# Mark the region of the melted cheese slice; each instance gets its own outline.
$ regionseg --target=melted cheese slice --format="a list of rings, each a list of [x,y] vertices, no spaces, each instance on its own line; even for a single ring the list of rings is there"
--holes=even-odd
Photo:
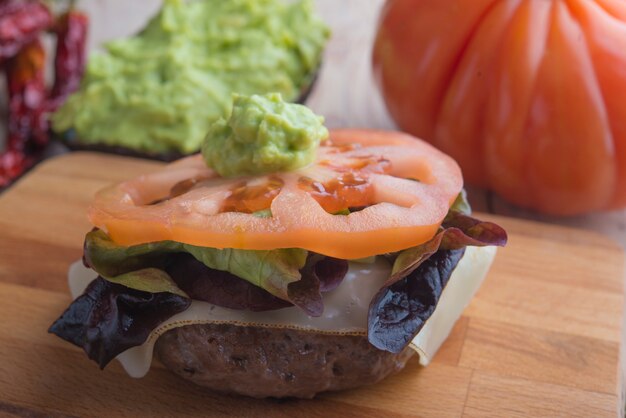
[[[323,315],[317,318],[309,317],[296,307],[264,312],[256,312],[228,309],[200,301],[193,301],[188,309],[170,318],[155,329],[142,346],[132,347],[116,357],[130,376],[138,378],[144,376],[150,368],[154,345],[158,337],[170,329],[191,324],[226,323],[245,326],[249,325],[273,328],[286,328],[340,335],[366,335],[369,303],[389,275],[391,267],[385,259],[379,256],[373,264],[351,263],[346,277],[338,288],[323,295],[324,307]],[[496,247],[468,247],[445,288],[434,312],[410,345],[419,355],[420,364],[427,365],[449,334],[457,320],[480,286],[489,269],[496,252]],[[69,287],[73,298],[78,297],[96,276],[94,271],[83,266],[82,261],[78,261],[71,265],[68,274]]]

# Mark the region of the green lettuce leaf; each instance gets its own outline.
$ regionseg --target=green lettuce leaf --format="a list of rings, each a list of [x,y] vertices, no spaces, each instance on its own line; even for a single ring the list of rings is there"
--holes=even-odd
[[[172,241],[166,241],[151,243],[128,247],[117,245],[110,239],[106,233],[98,229],[94,229],[86,235],[84,243],[84,262],[101,275],[105,277],[112,277],[147,267],[163,268],[167,260],[165,256],[169,253],[180,252],[180,244]]]
[[[448,216],[453,212],[458,212],[467,215],[471,215],[472,211],[471,207],[467,199],[467,192],[463,188],[453,203],[449,210]]]
[[[270,293],[285,300],[291,300],[289,293],[289,284],[299,281],[301,277],[300,271],[305,265],[308,253],[306,250],[296,249],[282,249],[261,251],[229,249],[216,249],[204,247],[198,247],[185,244],[181,244],[183,249],[208,267],[214,269],[228,272],[266,290]]]
[[[124,286],[128,288],[150,293],[160,293],[165,292],[177,295],[186,298],[190,297],[182,290],[181,290],[168,274],[162,270],[154,268],[146,268],[122,274],[115,277],[102,277],[110,282]]]
[[[280,249],[263,251],[228,249],[220,249],[201,247],[170,241],[164,241],[127,247],[116,245],[102,230],[94,230],[87,234],[84,247],[84,258],[86,263],[102,276],[111,277],[148,267],[164,269],[168,259],[168,254],[179,253],[188,253],[211,269],[226,271],[255,285],[284,300],[289,301],[300,307],[313,316],[320,316],[321,296],[318,289],[313,286],[294,285],[302,278],[300,271],[306,264],[308,251],[300,249]]]

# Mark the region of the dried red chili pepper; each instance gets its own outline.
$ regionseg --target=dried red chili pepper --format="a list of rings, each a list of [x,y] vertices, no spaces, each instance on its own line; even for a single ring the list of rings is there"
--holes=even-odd
[[[34,158],[26,155],[21,151],[11,150],[7,150],[7,151],[0,153],[0,188],[8,185],[34,163]]]
[[[49,9],[43,4],[37,1],[4,0],[0,2],[0,63],[11,57],[15,56],[25,45],[36,39],[41,31],[50,27],[53,23],[54,19]]]
[[[40,40],[38,39],[26,46],[12,59],[8,61],[6,71],[9,100],[8,149],[22,149],[31,139],[41,145],[47,143],[48,132],[48,125],[44,113],[47,96],[44,73],[45,69],[46,53]]]
[[[36,154],[42,150],[44,145],[48,143],[48,121],[46,116],[45,107],[47,99],[44,74],[46,53],[40,40],[36,40],[27,45],[14,57],[7,62],[6,68],[7,86],[9,101],[7,147],[6,151],[0,155],[0,185],[6,184],[27,168],[34,162]]]
[[[71,9],[59,18],[56,29],[57,39],[55,62],[55,79],[50,98],[49,110],[56,110],[65,100],[69,95],[78,89],[84,73],[86,58],[86,45],[89,22],[88,16],[81,12]]]
[[[85,14],[71,9],[59,18],[55,28],[57,39],[55,62],[55,80],[49,95],[47,94],[44,77],[45,61],[46,55],[38,36],[41,31],[50,27],[54,20],[47,7],[38,1],[0,0],[0,63],[5,66],[9,99],[8,134],[6,151],[0,154],[0,187],[5,186],[35,163],[49,139],[49,124],[47,116],[64,102],[69,94],[77,90],[83,75],[86,61],[86,43],[89,20]]]

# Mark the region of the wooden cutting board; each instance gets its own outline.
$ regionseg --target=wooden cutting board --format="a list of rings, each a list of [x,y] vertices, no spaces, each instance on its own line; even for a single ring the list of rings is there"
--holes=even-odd
[[[84,214],[93,192],[106,184],[158,168],[158,163],[87,153],[76,153],[55,158],[39,166],[0,198],[0,415],[35,416],[295,416],[347,416],[364,417],[397,416],[613,416],[623,412],[623,382],[619,359],[622,340],[624,254],[618,245],[594,233],[486,215],[508,229],[510,244],[500,251],[485,283],[430,366],[422,368],[413,360],[403,372],[373,387],[323,395],[314,400],[257,400],[216,395],[173,376],[158,364],[141,380],[131,379],[115,361],[102,372],[80,350],[45,332],[70,301],[66,283],[67,265],[80,257],[83,234],[91,228]]]

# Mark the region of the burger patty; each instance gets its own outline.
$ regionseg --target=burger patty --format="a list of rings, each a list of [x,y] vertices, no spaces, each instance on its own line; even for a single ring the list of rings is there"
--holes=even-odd
[[[227,324],[195,324],[169,330],[157,340],[155,350],[160,361],[173,372],[197,384],[220,392],[240,394],[258,398],[273,397],[288,397],[313,398],[318,392],[341,390],[375,383],[402,369],[414,352],[408,347],[398,354],[382,351],[369,344],[365,336],[339,336],[287,329],[274,329],[251,326],[239,326]]]

